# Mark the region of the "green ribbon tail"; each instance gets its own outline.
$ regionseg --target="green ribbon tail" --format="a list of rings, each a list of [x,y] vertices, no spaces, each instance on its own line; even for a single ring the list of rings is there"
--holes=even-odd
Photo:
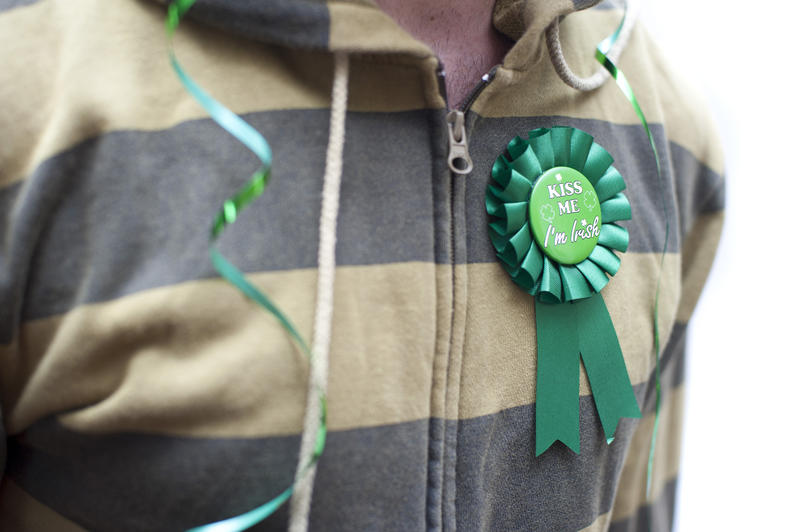
[[[540,455],[554,443],[559,440],[576,453],[580,453],[579,420],[579,387],[580,353],[574,312],[571,304],[549,304],[536,300],[535,307],[537,342],[537,371],[535,421],[536,457]]]
[[[641,413],[630,380],[616,333],[609,313],[601,295],[596,293],[589,298],[577,301],[572,304],[577,332],[577,340],[596,406],[607,441],[612,442],[620,417],[641,418]]]

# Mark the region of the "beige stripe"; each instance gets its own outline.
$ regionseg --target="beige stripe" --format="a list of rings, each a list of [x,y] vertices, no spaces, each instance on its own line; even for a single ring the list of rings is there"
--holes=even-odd
[[[622,54],[618,66],[624,71],[649,122],[666,124],[666,132],[669,139],[685,147],[702,162],[721,174],[723,166],[722,154],[715,148],[714,131],[704,102],[677,73],[665,66],[665,60],[652,44],[640,24],[633,32],[627,48]],[[495,82],[486,89],[475,103],[473,109],[486,117],[556,115],[611,121],[617,123],[640,124],[630,104],[612,79],[592,93],[583,93],[565,85],[549,62],[546,51],[538,56],[538,62],[521,71],[518,66],[498,69]],[[572,14],[564,19],[560,31],[562,45],[567,62],[575,73],[582,76],[590,76],[599,66],[594,57],[594,49],[599,42],[613,32],[619,22],[620,12],[611,10],[590,10]],[[530,97],[534,89],[536,97]]]
[[[208,116],[182,87],[167,60],[163,9],[153,3],[124,0],[86,0],[73,4],[43,0],[31,6],[0,14],[0,35],[5,46],[12,46],[0,71],[0,131],[5,132],[0,148],[0,187],[25,178],[42,161],[86,139],[114,130],[162,130],[187,120]],[[237,113],[278,109],[328,108],[332,70],[330,53],[269,47],[185,21],[176,36],[176,52],[185,69],[201,86]],[[352,63],[350,109],[357,111],[400,111],[425,107],[422,73],[413,65],[420,60],[405,59],[400,69],[375,56],[359,58]]]
[[[447,364],[452,340],[453,308],[454,294],[452,288],[452,273],[449,268],[439,266],[436,270],[436,279],[437,291],[435,321],[435,352],[439,356],[434,356],[431,377],[430,414],[442,417],[447,410],[448,372]]]
[[[507,280],[508,276],[497,263],[469,265],[469,299],[467,314],[467,336],[463,366],[460,417],[467,418],[494,413],[509,407],[531,404],[535,399],[535,382],[536,368],[533,299]],[[601,293],[614,323],[632,383],[637,384],[647,380],[654,367],[652,308],[660,254],[626,253],[619,272]],[[660,329],[662,338],[668,338],[674,320],[677,304],[679,266],[677,254],[670,254],[665,257],[660,306]],[[581,365],[580,384],[581,395],[589,395],[590,389],[585,372]]]
[[[9,478],[5,477],[0,482],[0,530],[11,532],[81,532],[85,530],[32,497]]]
[[[682,275],[683,293],[678,310],[678,320],[687,323],[695,308],[706,280],[716,253],[716,244],[719,240],[725,215],[721,212],[699,216],[684,240],[682,251]]]
[[[374,53],[400,52],[421,58],[429,58],[434,54],[429,47],[414,38],[404,30],[390,17],[374,5],[369,5],[365,2],[356,3],[347,1],[329,1],[328,5],[330,16],[330,27],[329,46],[331,50]]]
[[[113,301],[80,307],[62,316],[28,322],[14,345],[0,347],[0,385],[8,428],[13,434],[46,416],[71,411],[60,419],[70,427],[84,431],[128,430],[203,436],[247,436],[297,433],[303,411],[307,364],[272,317],[245,301],[236,290],[215,279],[145,291]],[[457,277],[466,278],[467,315],[454,321],[456,334],[466,333],[462,354],[459,337],[450,338],[451,268],[427,263],[405,263],[388,265],[337,268],[329,406],[332,430],[387,424],[430,417],[469,418],[533,402],[535,370],[532,299],[516,288],[496,264],[475,264],[456,267]],[[658,255],[627,253],[620,271],[603,293],[618,332],[633,383],[643,382],[652,370],[652,325],[650,314]],[[307,338],[310,332],[316,276],[314,269],[252,275],[252,279],[278,302]],[[677,255],[667,255],[662,292],[662,334],[667,338],[677,303]],[[581,393],[589,394],[588,383],[581,375]],[[460,384],[453,376],[462,357]]]
[[[470,298],[469,293],[469,279],[473,271],[472,265],[461,264],[454,267],[452,284],[453,304],[450,341],[446,352],[438,351],[436,353],[441,355],[446,353],[447,375],[445,409],[441,416],[450,419],[457,419],[467,417],[473,417],[469,413],[461,411],[461,395],[464,372],[464,360],[467,356],[466,350],[466,339],[471,333],[466,323],[469,307]]]
[[[286,434],[299,432],[304,406],[308,364],[273,318],[247,301],[233,288],[221,281],[207,280],[147,291],[110,302],[80,307],[63,316],[26,323],[17,345],[0,348],[0,377],[7,428],[15,434],[44,416],[72,410],[60,419],[70,427],[84,431],[149,431],[201,436]],[[330,378],[329,419],[332,430],[429,417],[437,298],[435,265],[426,263],[406,263],[376,267],[344,267],[337,270]],[[293,320],[307,339],[310,335],[317,271],[301,270],[250,276]]]

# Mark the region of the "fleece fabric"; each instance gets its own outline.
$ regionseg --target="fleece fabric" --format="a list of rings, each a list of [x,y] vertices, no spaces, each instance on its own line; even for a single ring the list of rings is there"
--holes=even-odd
[[[349,53],[351,66],[340,206],[328,404],[329,439],[316,476],[310,519],[311,530],[560,530],[621,531],[671,528],[679,461],[686,329],[718,243],[724,203],[722,158],[707,114],[699,100],[669,67],[642,27],[636,27],[619,61],[648,117],[663,164],[660,184],[648,141],[629,104],[613,82],[585,94],[561,82],[548,58],[544,29],[560,16],[562,48],[572,69],[584,77],[597,69],[592,50],[620,22],[620,9],[576,0],[498,1],[494,23],[516,43],[465,113],[473,171],[455,176],[447,167],[446,103],[437,58],[369,1],[198,0],[177,32],[176,51],[182,63],[203,87],[265,134],[274,152],[273,178],[266,192],[222,237],[220,249],[288,314],[306,338],[312,337],[320,199],[328,130],[333,50]],[[163,3],[141,0],[0,0],[0,399],[5,462],[0,493],[0,529],[19,531],[176,531],[245,512],[279,494],[293,480],[306,397],[307,362],[275,320],[218,277],[208,258],[208,233],[215,210],[259,167],[255,157],[211,121],[179,84],[167,61]],[[606,444],[583,369],[580,378],[580,455],[559,444],[534,457],[536,335],[533,299],[518,288],[498,264],[489,238],[483,201],[491,166],[511,138],[538,127],[571,126],[589,132],[614,158],[631,200],[630,243],[619,272],[602,292],[617,331],[643,419],[622,419],[614,443]],[[666,226],[670,228],[661,280],[662,402],[651,501],[645,501],[646,465],[654,419],[655,390],[652,312]],[[256,529],[284,530],[288,510],[283,508]]]

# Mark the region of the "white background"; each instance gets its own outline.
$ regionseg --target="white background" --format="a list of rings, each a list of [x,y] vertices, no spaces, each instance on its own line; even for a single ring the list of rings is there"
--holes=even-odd
[[[644,0],[642,19],[676,66],[707,96],[726,148],[727,216],[720,252],[691,327],[687,385],[687,406],[676,532],[731,530],[766,531],[800,530],[800,448],[797,427],[800,409],[796,384],[800,376],[800,261],[800,99],[797,82],[800,63],[800,10],[795,2],[764,1],[741,3],[706,0]]]

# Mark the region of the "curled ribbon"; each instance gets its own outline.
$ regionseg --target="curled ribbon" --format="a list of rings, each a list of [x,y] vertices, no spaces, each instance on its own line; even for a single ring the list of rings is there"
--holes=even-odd
[[[655,161],[660,190],[660,196],[665,222],[665,232],[660,261],[656,290],[653,307],[654,347],[656,363],[655,374],[655,388],[656,392],[654,425],[652,433],[647,467],[646,490],[645,499],[649,501],[652,487],[654,457],[660,418],[661,391],[660,376],[661,371],[660,360],[661,341],[658,321],[661,280],[669,237],[670,226],[664,191],[663,177],[660,160],[654,139],[644,114],[629,82],[624,74],[607,55],[619,37],[626,19],[628,7],[626,3],[622,18],[614,33],[605,39],[596,47],[595,58],[611,75],[622,92],[631,105],[641,124],[647,136]]]
[[[212,263],[221,276],[236,287],[243,294],[274,316],[312,363],[311,352],[306,342],[287,316],[262,292],[245,278],[241,272],[217,250],[215,243],[226,227],[234,223],[241,211],[262,194],[269,181],[272,162],[271,150],[265,138],[244,120],[213,98],[196,83],[183,69],[177,59],[172,43],[172,38],[183,16],[194,4],[196,0],[173,0],[168,7],[166,23],[170,64],[185,88],[204,108],[215,122],[250,149],[260,160],[261,166],[237,192],[225,201],[213,220],[209,242],[209,252]],[[268,517],[290,498],[296,485],[292,484],[282,492],[266,503],[243,514],[216,522],[192,528],[189,532],[236,532],[250,528]],[[319,459],[324,449],[327,432],[327,418],[326,395],[319,391],[320,415],[315,444],[311,456],[301,459],[303,473],[307,472]]]
[[[531,130],[527,139],[516,137],[507,146],[510,159],[500,154],[492,168],[492,180],[487,189],[485,203],[490,219],[489,231],[491,240],[503,267],[516,283],[535,298],[537,345],[536,456],[540,455],[558,439],[575,452],[580,453],[579,430],[579,370],[582,357],[592,389],[594,399],[606,437],[610,442],[621,417],[641,417],[614,328],[600,292],[619,268],[620,260],[613,251],[626,252],[629,240],[627,229],[615,223],[631,217],[630,203],[622,192],[625,188],[624,179],[612,165],[613,159],[588,133],[574,128],[556,127]],[[546,221],[556,216],[549,204],[540,205],[532,198],[539,180],[546,174],[561,170],[567,175],[576,175],[586,179],[591,185],[580,189],[582,200],[599,202],[602,224],[598,217],[596,243],[585,256],[570,260],[553,260],[552,243],[535,235],[533,217],[540,216]],[[551,197],[559,195],[556,184],[549,186]]]

